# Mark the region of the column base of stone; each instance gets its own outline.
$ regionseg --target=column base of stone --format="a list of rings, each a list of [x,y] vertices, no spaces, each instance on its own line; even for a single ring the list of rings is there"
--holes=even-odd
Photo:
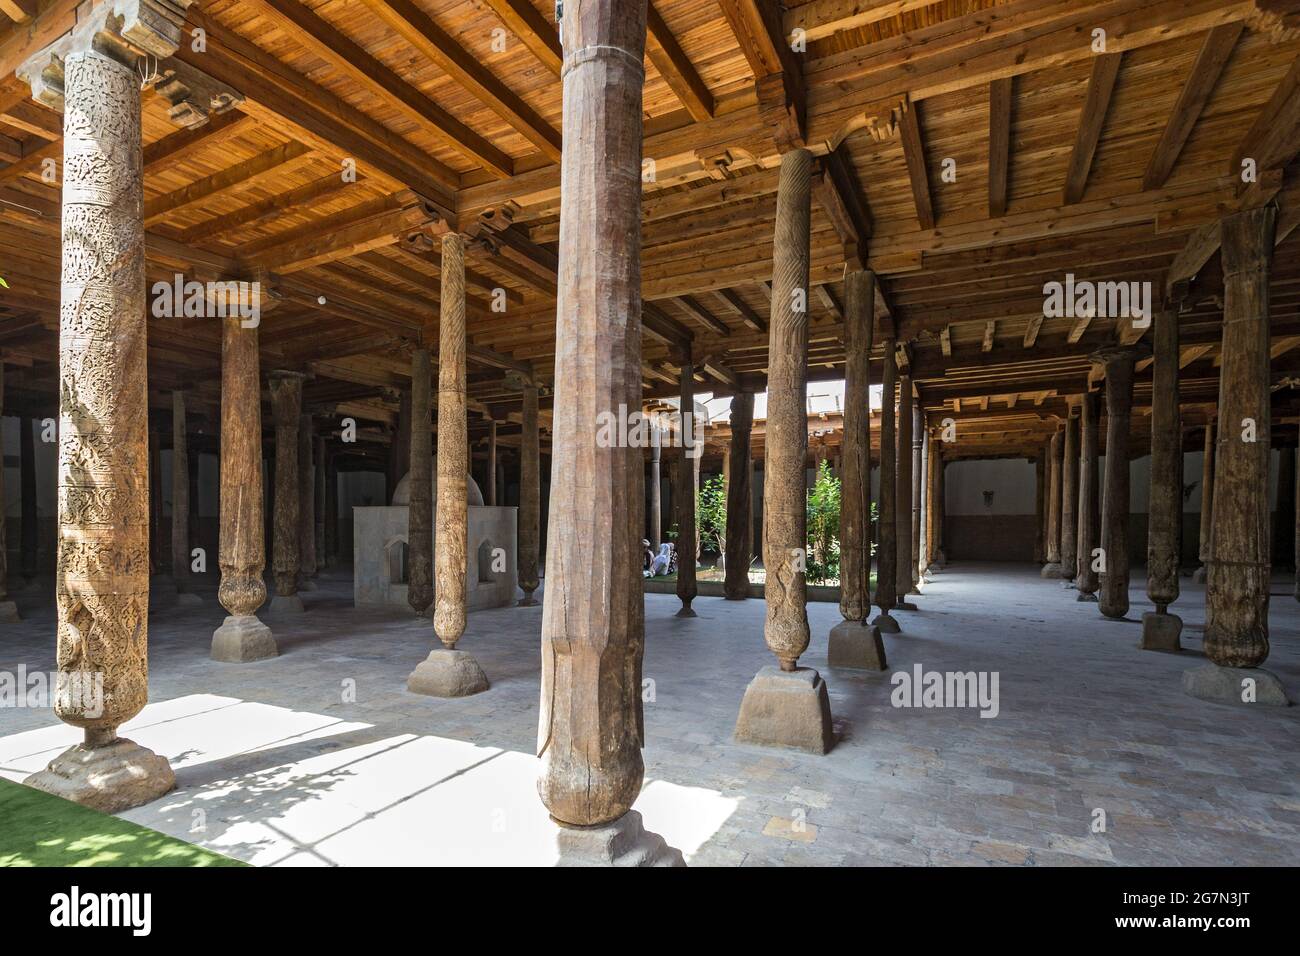
[[[17,608],[15,602],[10,599],[5,601],[0,601],[0,623],[18,623],[22,621]]]
[[[1056,579],[1061,577],[1063,572],[1062,565],[1058,562],[1053,562],[1044,565],[1040,572],[1040,576],[1045,579]]]
[[[1076,584],[1074,578],[1062,578],[1062,589],[1076,589]]]
[[[894,610],[909,611],[916,611],[920,609],[915,603],[905,600],[904,596],[900,595],[897,600],[894,606]]]
[[[517,607],[530,607],[537,606],[541,603],[534,598],[531,592],[527,592],[516,604]]]
[[[572,827],[561,824],[556,839],[559,855],[558,866],[670,867],[682,867],[686,865],[681,851],[668,846],[661,836],[645,830],[641,816],[636,810],[629,810],[620,818],[608,824],[592,827]]]
[[[407,690],[413,693],[446,698],[466,697],[485,691],[489,688],[489,683],[479,664],[468,652],[440,647],[433,649],[408,677]]]
[[[278,656],[278,649],[270,628],[264,624],[254,615],[226,616],[223,625],[214,631],[210,656],[213,661],[234,663],[249,662]]]
[[[1248,704],[1255,703],[1276,706],[1289,706],[1291,702],[1281,681],[1271,672],[1258,668],[1222,667],[1213,663],[1182,672],[1182,686],[1185,693],[1208,701],[1233,704]]]
[[[305,578],[299,581],[298,588],[299,591],[315,591],[318,587],[315,581],[310,578]]]
[[[127,739],[117,738],[105,745],[92,748],[82,744],[72,747],[52,760],[47,768],[24,779],[26,785],[105,813],[117,813],[152,802],[175,788],[174,772],[165,758]]]
[[[179,591],[176,596],[175,602],[177,606],[201,606],[203,602],[200,596],[194,592],[184,591]]]
[[[305,608],[299,595],[295,593],[291,595],[274,595],[267,607],[267,615],[291,615],[305,613]]]
[[[834,742],[828,692],[824,681],[815,669],[799,667],[792,671],[784,671],[772,664],[760,670],[748,686],[744,696],[733,735],[737,742],[792,748],[818,754],[826,754]]]
[[[1080,591],[1076,597],[1076,602],[1089,602],[1096,603],[1098,598],[1096,593],[1084,592]]]
[[[856,621],[842,621],[830,631],[828,647],[828,665],[833,668],[846,668],[882,671],[886,669],[886,656],[879,628]]]
[[[675,616],[681,618],[694,618],[699,616],[690,606],[685,605],[675,613]]]
[[[1166,613],[1146,612],[1142,615],[1142,635],[1138,648],[1146,650],[1166,651],[1181,652],[1180,636],[1183,624],[1182,620],[1179,616]]]
[[[882,611],[870,625],[876,627],[882,634],[896,634],[901,632],[901,628],[897,621],[886,611]]]
[[[1193,570],[1191,578],[1193,583],[1202,584],[1206,583],[1207,573],[1207,567],[1203,565]]]

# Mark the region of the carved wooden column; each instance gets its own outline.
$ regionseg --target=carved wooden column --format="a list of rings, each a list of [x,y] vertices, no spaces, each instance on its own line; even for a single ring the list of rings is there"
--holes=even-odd
[[[660,433],[657,428],[652,432],[649,462],[649,478],[648,537],[653,551],[657,554],[661,545],[662,535],[661,450]]]
[[[1202,564],[1193,573],[1193,583],[1204,583],[1207,575],[1212,539],[1214,464],[1216,445],[1215,435],[1216,427],[1214,419],[1210,417],[1204,429],[1204,446],[1202,466],[1201,501],[1198,542],[1198,558]]]
[[[1154,315],[1153,342],[1154,349],[1147,549],[1147,593],[1157,610],[1142,614],[1141,649],[1180,651],[1181,618],[1167,613],[1167,609],[1179,596],[1179,557],[1181,549],[1183,462],[1182,426],[1179,405],[1179,367],[1180,357],[1177,309],[1165,307]]]
[[[1085,392],[1081,399],[1079,484],[1078,488],[1076,557],[1077,569],[1076,579],[1077,601],[1084,602],[1096,601],[1099,584],[1098,572],[1094,568],[1094,552],[1100,545],[1100,493],[1098,458],[1098,440],[1100,401],[1100,392]]]
[[[175,582],[178,604],[201,604],[198,595],[193,592],[190,579],[191,562],[189,533],[190,519],[190,477],[185,394],[183,390],[176,390],[172,392],[173,404],[172,471],[172,518],[171,533],[172,575]]]
[[[1061,575],[1065,587],[1072,588],[1077,575],[1078,527],[1077,511],[1078,503],[1080,422],[1078,409],[1071,399],[1063,435],[1062,463],[1060,553]]]
[[[881,611],[872,623],[886,634],[899,633],[900,627],[889,612],[894,608],[896,599],[897,540],[896,499],[897,480],[896,467],[897,459],[895,397],[897,381],[896,342],[891,336],[884,340],[883,356],[880,477],[879,482],[876,602]]]
[[[315,528],[315,488],[313,442],[314,428],[311,414],[303,413],[299,418],[298,445],[298,489],[299,511],[297,531],[299,551],[299,587],[301,591],[312,591],[316,589],[315,579],[317,575]]]
[[[641,407],[640,358],[640,173],[645,5],[593,0],[566,7],[559,25],[564,56],[562,181],[574,185],[561,193],[549,532],[542,632],[542,675],[538,749],[542,762],[538,791],[552,818],[561,824],[560,859],[610,864],[621,854],[639,852],[641,863],[667,862],[667,847],[641,829],[640,815],[630,810],[643,781],[641,686],[644,624],[640,550],[643,490],[641,449],[598,440],[600,416]]]
[[[274,370],[269,376],[269,388],[275,431],[273,570],[275,589],[269,608],[271,614],[302,613],[304,609],[298,592],[301,554],[300,534],[299,438],[303,376],[298,373]]]
[[[1268,609],[1271,572],[1268,487],[1270,450],[1270,392],[1269,279],[1274,245],[1276,206],[1267,206],[1227,216],[1221,221],[1224,286],[1224,311],[1218,410],[1220,419],[1215,465],[1212,536],[1206,595],[1204,650],[1214,665],[1184,673],[1184,688],[1197,696],[1242,701],[1248,690],[1259,703],[1285,704],[1287,699],[1281,682],[1260,667],[1269,655]]]
[[[244,327],[238,315],[222,318],[222,393],[221,397],[219,559],[221,575],[218,599],[229,615],[213,635],[211,658],[222,662],[243,662],[276,656],[278,652],[271,630],[256,617],[257,610],[266,602],[267,592],[263,577],[265,553],[261,412],[258,327]]]
[[[1090,359],[1104,367],[1107,423],[1105,465],[1105,486],[1101,541],[1103,566],[1100,579],[1099,608],[1104,616],[1117,619],[1124,617],[1129,609],[1129,579],[1128,530],[1130,507],[1130,477],[1129,440],[1134,368],[1134,363],[1145,350],[1137,347],[1113,347],[1095,352]]]
[[[408,519],[407,592],[409,605],[417,615],[426,615],[434,599],[433,462],[431,423],[432,377],[430,352],[423,347],[412,351],[411,378],[410,455]]]
[[[694,388],[694,367],[689,349],[674,358],[680,367],[680,393],[681,453],[677,459],[679,494],[674,502],[677,528],[678,567],[676,585],[676,594],[682,605],[675,616],[682,617],[697,617],[691,605],[698,593],[696,572],[697,556],[696,512],[698,491],[697,482],[699,456],[702,452],[700,429],[702,425],[695,417]]]
[[[844,309],[846,347],[841,492],[840,539],[841,621],[830,630],[827,662],[832,666],[883,670],[887,663],[879,629],[866,623],[870,608],[869,578],[870,566],[870,504],[869,365],[874,323],[874,273],[860,270],[846,272]]]
[[[907,597],[912,585],[910,571],[912,564],[912,523],[913,465],[912,442],[914,423],[913,409],[914,405],[913,388],[910,372],[900,372],[897,412],[897,477],[895,489],[896,499],[896,544],[897,554],[895,568],[896,607],[901,610],[916,610],[916,605],[908,601]]]
[[[533,596],[539,585],[540,514],[540,446],[538,422],[538,389],[536,383],[527,380],[522,386],[522,425],[520,455],[520,476],[517,548],[518,583],[524,594],[516,606],[523,607],[535,606],[538,602]]]
[[[174,52],[180,36],[174,17],[190,4],[181,0],[164,16],[158,2],[141,0],[112,17],[113,4],[85,10],[76,28],[19,69],[39,100],[63,110],[62,257],[59,350],[60,361],[59,536],[56,588],[58,678],[54,710],[63,721],[85,729],[85,742],[63,753],[26,783],[111,814],[146,803],[173,789],[175,779],[167,760],[117,735],[118,726],[141,712],[148,695],[149,517],[146,325],[140,79],[135,67],[142,48],[162,58]]]
[[[798,660],[808,647],[810,635],[806,607],[806,466],[808,446],[806,400],[810,250],[810,192],[813,158],[807,149],[793,149],[781,157],[776,210],[769,333],[769,359],[763,523],[766,611],[765,640],[780,666],[763,668],[746,689],[735,731],[736,739],[753,743],[790,746],[818,753],[827,752],[833,743],[828,688],[815,669],[798,666]]]
[[[465,632],[467,612],[468,524],[468,483],[469,457],[466,382],[466,356],[467,342],[465,301],[464,236],[448,231],[442,238],[439,363],[437,415],[438,448],[435,548],[434,557],[434,630],[443,647],[435,647],[407,678],[409,691],[441,697],[462,697],[488,690],[488,681],[474,656],[456,646]],[[420,415],[413,397],[412,415],[413,435]],[[412,465],[417,452],[412,444]]]
[[[20,475],[22,524],[21,528],[22,570],[28,586],[32,585],[41,569],[39,561],[40,541],[33,429],[40,423],[37,419],[22,418],[20,433],[21,471]]]
[[[1047,521],[1046,526],[1045,547],[1046,563],[1040,573],[1043,578],[1060,578],[1062,573],[1061,547],[1062,462],[1064,441],[1063,432],[1058,424],[1057,430],[1051,437],[1048,447],[1046,486],[1047,499],[1045,504]]]
[[[918,397],[913,400],[911,435],[911,506],[907,571],[909,582],[909,594],[920,594],[920,552],[924,463],[924,421]]]
[[[727,491],[725,580],[724,593],[727,600],[743,600],[749,597],[749,570],[752,545],[751,539],[752,485],[751,441],[754,400],[754,394],[750,392],[738,392],[732,399],[730,410],[730,439]],[[658,468],[654,467],[651,474],[657,473]]]
[[[497,487],[497,422],[493,419],[489,424],[488,449],[488,457],[486,471],[486,486],[487,496],[486,505],[491,506],[498,506]]]
[[[4,479],[3,454],[0,452],[0,623],[16,623],[21,620],[15,603],[8,597],[8,558],[6,518],[4,512]],[[2,412],[4,392],[4,363],[0,360],[0,412]]]

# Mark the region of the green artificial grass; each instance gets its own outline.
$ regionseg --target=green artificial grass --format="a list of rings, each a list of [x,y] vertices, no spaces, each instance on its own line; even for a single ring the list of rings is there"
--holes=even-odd
[[[60,867],[117,866],[242,866],[246,864],[153,830],[5,779],[0,777],[0,866]]]

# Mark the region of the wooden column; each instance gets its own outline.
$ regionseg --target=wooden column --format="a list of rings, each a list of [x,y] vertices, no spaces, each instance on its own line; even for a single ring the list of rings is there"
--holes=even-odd
[[[1064,441],[1063,433],[1058,424],[1058,430],[1052,435],[1048,446],[1046,488],[1046,522],[1045,545],[1046,563],[1040,572],[1043,578],[1059,578],[1061,574],[1061,516],[1062,460]]]
[[[725,579],[724,593],[727,600],[743,600],[749,597],[749,570],[752,545],[752,495],[751,438],[753,416],[754,396],[752,392],[739,392],[733,397],[730,409],[730,439],[727,493]],[[658,466],[652,465],[652,476],[657,474]]]
[[[518,583],[524,594],[518,603],[519,607],[534,606],[538,603],[533,595],[539,585],[540,507],[540,450],[538,424],[538,390],[535,383],[525,382],[522,392],[522,425],[520,455],[520,478],[518,524]]]
[[[213,635],[211,657],[218,661],[241,662],[276,656],[278,652],[271,630],[258,619],[256,612],[266,602],[264,509],[261,410],[258,328],[244,328],[238,315],[222,318],[222,363],[220,445],[219,549],[220,583],[217,598],[229,615]],[[285,411],[293,421],[292,408]]]
[[[8,552],[7,523],[4,511],[4,466],[2,448],[0,448],[0,623],[17,623],[20,619],[16,605],[8,596]],[[0,360],[0,414],[2,414],[4,393],[4,363]],[[3,437],[0,431],[0,440]]]
[[[939,521],[937,513],[938,503],[937,492],[940,448],[936,441],[936,433],[931,429],[927,429],[926,438],[926,495],[925,518],[923,524],[923,548],[922,567],[923,573],[927,573],[935,565],[938,548],[938,531]]]
[[[880,613],[873,622],[884,633],[896,633],[901,629],[889,612],[894,608],[897,595],[896,583],[897,547],[896,490],[897,486],[896,463],[897,457],[896,434],[895,394],[897,383],[896,342],[891,336],[884,339],[882,383],[881,452],[879,485],[876,600]]]
[[[1210,418],[1204,428],[1204,445],[1202,467],[1201,500],[1198,540],[1198,555],[1201,565],[1193,574],[1193,582],[1204,583],[1208,572],[1212,535],[1214,464],[1216,445],[1215,435],[1216,427],[1214,419]]]
[[[431,425],[432,376],[430,352],[423,347],[412,350],[411,367],[411,405],[409,445],[410,455],[407,554],[407,587],[408,603],[416,615],[426,615],[434,600],[433,461]]]
[[[402,389],[398,395],[398,418],[389,448],[389,461],[387,471],[387,499],[390,504],[396,488],[401,479],[409,474],[411,463],[411,448],[410,444],[411,424],[411,393],[409,389]]]
[[[914,557],[915,561],[916,579],[915,587],[918,591],[924,588],[926,581],[924,573],[928,566],[930,487],[930,436],[923,416],[918,408],[917,430],[921,440],[920,463],[917,476],[918,488],[918,527]]]
[[[676,594],[682,605],[675,616],[682,617],[697,617],[691,605],[698,593],[696,576],[697,550],[696,518],[698,461],[702,450],[699,432],[703,424],[696,419],[694,408],[694,368],[690,351],[673,358],[680,365],[679,396],[681,453],[677,460],[679,494],[674,502],[677,527],[678,570],[676,584]]]
[[[1156,607],[1156,613],[1143,613],[1142,649],[1180,650],[1181,618],[1167,613],[1167,607],[1179,597],[1179,560],[1181,545],[1183,458],[1182,426],[1179,405],[1179,346],[1178,315],[1175,307],[1158,310],[1154,317],[1153,342],[1154,347],[1147,550],[1147,595]]]
[[[1102,518],[1101,548],[1104,565],[1100,580],[1099,609],[1108,618],[1124,618],[1129,608],[1129,579],[1128,530],[1130,507],[1130,477],[1129,440],[1134,364],[1140,353],[1137,347],[1114,347],[1097,351],[1090,359],[1104,367],[1107,424],[1105,466],[1105,506]]]
[[[315,579],[317,575],[315,529],[315,489],[313,443],[313,423],[311,414],[301,414],[299,420],[298,445],[298,465],[299,505],[298,528],[299,556],[299,580],[300,590],[308,591],[316,589]]]
[[[597,440],[599,414],[640,408],[640,172],[645,5],[595,0],[566,8],[560,26],[564,56],[562,181],[572,185],[561,193],[549,536],[542,630],[542,672],[538,751],[543,763],[538,790],[553,819],[572,828],[639,821],[622,819],[639,793],[644,774],[641,681],[644,627],[640,548],[642,513],[634,501],[642,493],[640,449],[602,446]]]
[[[298,577],[301,556],[299,536],[300,514],[299,456],[298,449],[303,375],[294,372],[274,371],[269,376],[269,387],[275,431],[273,569],[275,593],[270,606],[271,613],[298,613],[304,609],[298,592]]]
[[[24,576],[29,583],[33,581],[41,569],[39,560],[40,548],[39,517],[34,446],[34,429],[39,423],[39,419],[24,417],[21,421],[20,436],[21,470],[20,475],[22,525],[21,530],[22,568]]]
[[[1276,208],[1270,205],[1225,217],[1221,223],[1223,239],[1224,307],[1218,411],[1220,423],[1214,474],[1212,536],[1206,594],[1205,654],[1220,667],[1258,668],[1269,655],[1268,609],[1270,576],[1268,487],[1270,448],[1270,398],[1269,279],[1274,241]]]
[[[25,782],[111,814],[146,803],[173,789],[175,778],[166,759],[117,736],[117,728],[140,712],[148,697],[149,522],[150,512],[145,273],[140,76],[136,71],[137,53],[122,37],[127,34],[162,58],[174,51],[180,35],[151,0],[133,4],[104,6],[84,9],[75,29],[19,68],[39,100],[63,110],[61,309],[59,335],[59,533],[56,583],[58,687],[54,711],[65,722],[84,729],[85,739]]]
[[[325,449],[326,471],[325,515],[326,566],[332,568],[337,566],[339,557],[338,514],[338,484],[337,451],[329,447],[327,442]]]
[[[844,621],[857,625],[863,623],[870,610],[869,572],[870,568],[870,506],[869,365],[874,323],[874,273],[859,270],[846,273],[844,307],[846,344],[840,526],[840,567],[841,595],[839,610]]]
[[[487,466],[486,471],[486,488],[487,496],[486,505],[491,506],[498,506],[497,473],[497,422],[493,419],[489,425]]]
[[[197,595],[193,594],[190,579],[191,562],[189,533],[190,529],[190,470],[186,421],[186,405],[184,390],[174,390],[172,394],[173,404],[172,467],[172,514],[171,537],[172,572],[179,600],[197,602]],[[188,594],[188,599],[179,597]]]
[[[326,490],[325,441],[323,436],[315,436],[313,443],[314,465],[313,472],[315,480],[314,505],[316,574],[326,566],[326,545],[325,524]]]
[[[945,487],[945,472],[947,464],[942,455],[943,442],[932,447],[932,457],[934,461],[934,493],[933,508],[934,520],[932,565],[941,568],[947,562],[944,547],[944,532],[946,516]]]
[[[1076,546],[1076,585],[1078,601],[1095,601],[1099,583],[1098,573],[1094,568],[1094,552],[1100,543],[1100,492],[1098,458],[1098,437],[1100,402],[1100,392],[1087,392],[1082,396],[1080,422],[1080,461],[1077,514],[1078,528]]]
[[[911,375],[903,371],[899,377],[897,424],[896,539],[897,554],[895,568],[896,608],[912,611],[916,607],[906,600],[911,584],[909,567],[912,563],[912,521],[913,461],[912,454],[913,400]]]
[[[1277,494],[1274,511],[1270,553],[1274,566],[1283,570],[1294,571],[1293,553],[1292,546],[1295,527],[1295,449],[1289,445],[1278,445],[1278,467],[1276,484]]]
[[[923,478],[923,457],[924,425],[923,416],[919,407],[919,398],[914,398],[912,405],[911,444],[911,487],[910,492],[911,510],[908,533],[907,566],[908,594],[919,594],[919,583],[920,539]]]
[[[648,539],[654,552],[658,553],[662,540],[661,447],[660,433],[656,427],[652,433],[649,463]]]
[[[1077,517],[1079,469],[1079,443],[1080,421],[1078,408],[1071,402],[1065,425],[1062,459],[1061,517],[1060,548],[1061,577],[1070,587],[1077,575],[1078,528]]]
[[[1046,499],[1047,495],[1046,464],[1048,457],[1047,449],[1040,449],[1034,458],[1035,466],[1035,528],[1034,559],[1035,563],[1045,564],[1047,531]]]

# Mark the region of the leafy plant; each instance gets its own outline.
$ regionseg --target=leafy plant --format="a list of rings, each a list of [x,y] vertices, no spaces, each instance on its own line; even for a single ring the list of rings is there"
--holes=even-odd
[[[819,584],[839,577],[839,543],[841,502],[841,481],[831,473],[829,463],[823,460],[819,466],[813,489],[807,493],[807,543],[806,578],[809,583]]]
[[[726,541],[726,491],[722,476],[716,475],[705,480],[697,495],[697,517],[701,547],[706,546],[720,554],[725,551]]]

